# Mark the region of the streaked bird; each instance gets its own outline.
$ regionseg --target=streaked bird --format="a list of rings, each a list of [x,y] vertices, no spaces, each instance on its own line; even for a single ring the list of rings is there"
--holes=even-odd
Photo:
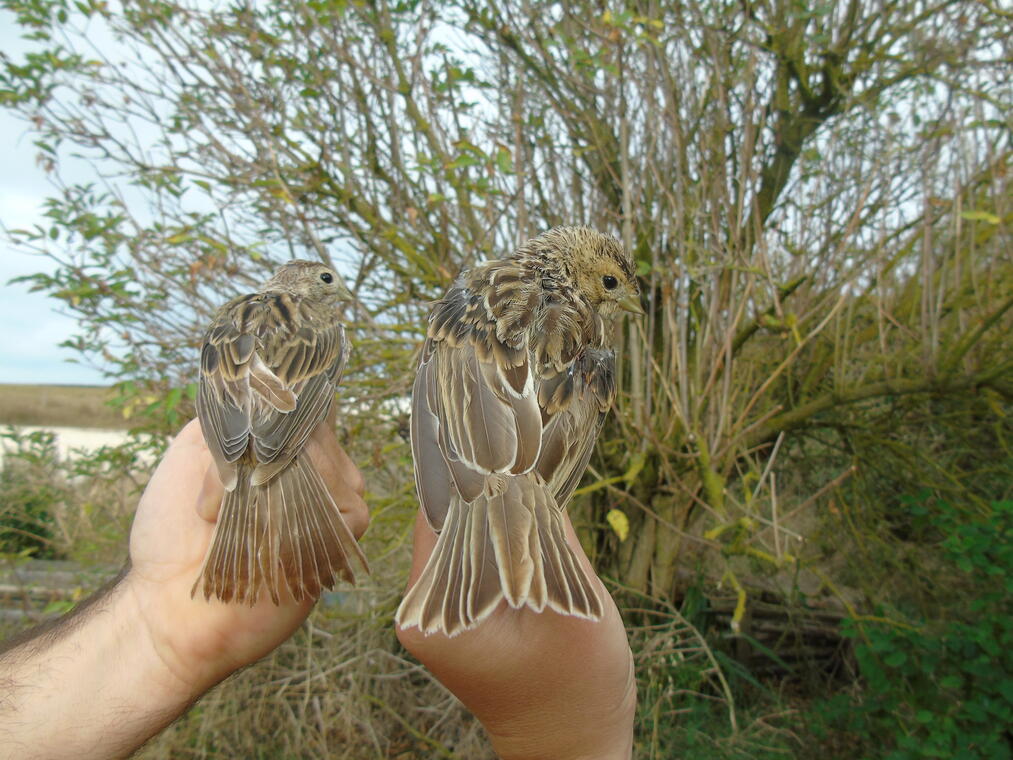
[[[296,600],[315,597],[334,584],[336,575],[353,583],[352,558],[369,572],[364,555],[303,447],[314,428],[329,416],[349,348],[339,320],[339,304],[351,296],[332,269],[319,262],[294,260],[283,265],[257,292],[236,297],[218,310],[202,342],[197,409],[203,432],[225,489],[211,544],[192,592],[224,601],[254,604],[265,587],[275,605],[280,603],[286,588]]]
[[[418,497],[430,525],[440,536],[420,577],[401,602],[396,619],[399,626],[453,635],[479,624],[504,598],[512,608],[551,609],[563,614],[598,620],[603,610],[597,583],[588,577],[564,538],[563,510],[584,471],[605,417],[616,395],[613,325],[621,310],[642,314],[633,260],[618,241],[586,227],[558,227],[528,241],[508,258],[484,263],[462,274],[431,313],[413,391],[411,437]]]

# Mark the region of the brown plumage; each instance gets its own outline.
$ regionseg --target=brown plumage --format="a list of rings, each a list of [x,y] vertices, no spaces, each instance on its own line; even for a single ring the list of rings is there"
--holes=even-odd
[[[281,267],[259,292],[234,298],[218,310],[205,336],[202,347],[197,409],[203,432],[226,490],[209,550],[193,590],[226,602],[255,603],[263,586],[277,605],[286,587],[295,599],[314,598],[334,584],[336,574],[353,583],[352,556],[368,571],[366,560],[321,478],[301,449],[312,432],[329,415],[349,348],[338,315],[338,304],[350,296],[332,269],[320,262],[292,261]]]
[[[582,475],[615,392],[612,325],[621,309],[641,314],[633,262],[618,241],[587,228],[561,226],[528,241],[509,258],[488,262],[462,275],[432,311],[413,392],[411,432],[417,490],[423,511],[439,538],[429,561],[397,611],[397,625],[454,635],[479,623],[505,598],[513,608],[549,609],[583,618],[598,619],[603,611],[596,584],[588,577],[565,540],[562,511]]]

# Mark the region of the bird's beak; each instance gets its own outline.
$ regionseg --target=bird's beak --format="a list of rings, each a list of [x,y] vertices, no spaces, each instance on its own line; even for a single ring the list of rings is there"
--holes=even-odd
[[[344,281],[344,279],[339,276],[337,279],[337,294],[338,300],[347,303],[353,303],[356,299],[347,286]]]
[[[620,308],[637,316],[643,316],[645,313],[641,305],[638,294],[629,294],[618,302]]]

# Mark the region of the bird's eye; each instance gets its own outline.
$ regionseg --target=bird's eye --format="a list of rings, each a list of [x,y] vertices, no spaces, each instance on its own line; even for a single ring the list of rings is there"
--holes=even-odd
[[[612,290],[617,287],[618,281],[616,277],[609,275],[605,275],[602,280],[603,285],[606,290]]]
[[[329,272],[324,272],[320,274],[320,278],[324,283],[329,284],[333,281],[333,275]]]

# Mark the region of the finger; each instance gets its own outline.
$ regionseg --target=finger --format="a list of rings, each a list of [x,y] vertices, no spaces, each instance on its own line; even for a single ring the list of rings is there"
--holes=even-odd
[[[442,649],[450,639],[443,632],[427,635],[418,627],[403,628],[396,626],[395,634],[406,649],[432,669],[431,657],[439,661]],[[420,508],[417,513],[413,533],[413,556],[405,593],[412,588],[421,574],[437,542],[437,535],[432,529]],[[472,633],[466,630],[465,634]]]
[[[625,629],[616,603],[593,567],[582,546],[572,525],[569,514],[564,511],[563,515],[564,529],[567,541],[588,576],[598,587],[598,592],[604,604],[605,616],[603,624],[594,629],[602,636],[610,636],[616,652],[627,652],[629,648],[627,643],[624,648],[618,637],[622,635],[622,640],[626,641]],[[563,618],[564,625],[576,618]],[[632,658],[628,664],[632,674]]]
[[[361,496],[365,490],[365,481],[361,472],[338,442],[337,436],[334,428],[329,426],[325,422],[318,425],[314,430],[310,440],[321,447],[321,454],[353,490]]]
[[[437,540],[437,534],[433,531],[420,508],[417,514],[414,528],[413,543],[413,555],[408,584],[408,588],[414,585],[435,547]]]
[[[564,510],[562,514],[563,519],[565,536],[568,544],[575,554],[582,567],[590,578],[597,580],[600,586],[604,587],[585,552],[572,524],[569,514]]]
[[[198,470],[203,465],[203,476],[200,480],[200,485],[195,504],[196,511],[200,518],[208,522],[216,522],[224,492],[223,487],[210,453],[205,442],[199,420],[194,419],[182,428],[171,444],[165,458],[169,460],[177,453],[186,449],[189,455],[194,458],[194,467]]]
[[[183,427],[171,442],[170,449],[180,446],[196,445],[206,449],[206,445],[199,420],[195,417]]]
[[[206,468],[196,503],[196,510],[199,516],[204,520],[211,523],[216,522],[221,506],[224,495],[224,489],[216,468],[212,462]]]
[[[327,488],[339,509],[349,529],[356,538],[360,538],[365,532],[369,521],[368,507],[362,497],[364,490],[364,480],[361,473],[338,443],[334,431],[322,424],[317,426],[307,445],[307,452],[314,467],[322,477]]]
[[[329,485],[329,489],[348,528],[354,537],[358,540],[363,536],[369,526],[369,513],[367,504],[358,493],[350,489],[338,490]]]

